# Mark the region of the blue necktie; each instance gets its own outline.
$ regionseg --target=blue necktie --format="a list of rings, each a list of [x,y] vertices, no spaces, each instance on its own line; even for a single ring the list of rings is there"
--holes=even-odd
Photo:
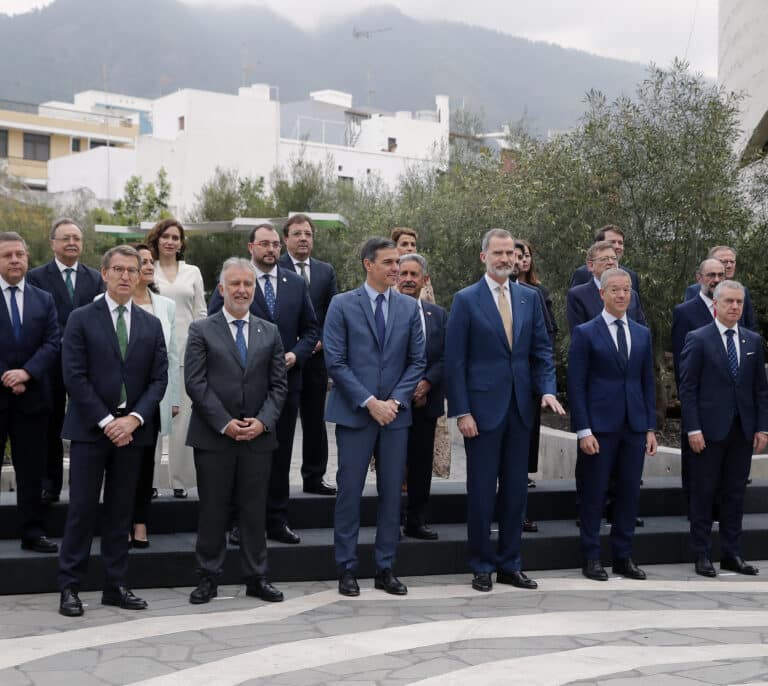
[[[624,329],[624,321],[616,318],[615,322],[617,329],[617,345],[620,356],[625,365],[628,361],[628,348],[625,330]]]
[[[734,341],[735,330],[730,329],[725,332],[727,340],[727,355],[730,374],[734,380],[737,378],[739,366],[738,362],[738,358]]]
[[[240,355],[242,366],[245,367],[247,358],[247,347],[243,331],[243,327],[247,323],[243,320],[236,320],[232,322],[237,328],[237,332],[235,342],[237,348]]]
[[[375,313],[374,316],[378,340],[381,348],[384,346],[385,330],[385,322],[383,310],[383,305],[385,298],[384,294],[379,294],[376,299]]]
[[[10,305],[12,325],[14,336],[17,341],[21,341],[22,331],[22,327],[21,318],[16,298],[16,292],[19,290],[17,286],[9,286],[10,296]]]
[[[265,300],[271,317],[274,321],[275,316],[276,298],[274,290],[269,275],[263,275],[265,282],[264,290]]]

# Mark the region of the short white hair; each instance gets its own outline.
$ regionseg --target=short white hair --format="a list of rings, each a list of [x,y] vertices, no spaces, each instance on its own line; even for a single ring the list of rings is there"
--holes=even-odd
[[[255,275],[256,270],[251,261],[241,257],[230,257],[223,263],[219,278],[219,284],[224,285],[225,274],[228,270],[236,268],[248,270]]]

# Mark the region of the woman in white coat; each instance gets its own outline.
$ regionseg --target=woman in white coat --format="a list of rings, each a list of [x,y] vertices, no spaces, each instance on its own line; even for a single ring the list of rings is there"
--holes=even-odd
[[[182,260],[186,245],[184,228],[175,218],[159,221],[148,233],[146,241],[155,259],[155,281],[160,293],[174,301],[176,305],[175,331],[178,351],[179,377],[183,379],[183,368],[188,330],[192,322],[207,316],[203,280],[199,268]],[[175,497],[182,498],[186,497],[188,489],[196,486],[196,476],[192,448],[186,446],[186,438],[191,410],[191,403],[182,385],[180,389],[180,412],[174,417],[172,431],[170,436],[168,462],[170,483]]]

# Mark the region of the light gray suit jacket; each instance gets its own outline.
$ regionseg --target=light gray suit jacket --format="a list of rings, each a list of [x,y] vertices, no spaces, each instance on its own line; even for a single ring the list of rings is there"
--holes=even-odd
[[[185,354],[184,371],[186,390],[192,402],[192,410],[186,444],[193,447],[211,451],[226,450],[234,446],[235,441],[221,432],[233,418],[257,417],[269,430],[247,444],[254,451],[271,451],[277,446],[275,427],[287,394],[287,380],[283,347],[277,327],[273,324],[250,314],[247,358],[245,369],[241,363],[240,356],[224,314],[222,310],[202,320],[195,321],[190,325]]]

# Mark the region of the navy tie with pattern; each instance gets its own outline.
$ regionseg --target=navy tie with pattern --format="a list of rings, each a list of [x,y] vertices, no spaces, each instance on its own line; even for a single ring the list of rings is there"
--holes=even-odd
[[[739,366],[738,362],[738,358],[734,341],[735,330],[729,329],[725,332],[727,340],[727,355],[730,374],[734,380],[737,378]]]
[[[9,286],[10,298],[10,305],[12,325],[14,336],[17,341],[21,341],[22,331],[22,326],[20,314],[16,297],[16,292],[19,290],[17,286]]]
[[[628,362],[628,348],[625,330],[624,329],[624,322],[620,319],[616,319],[615,322],[617,334],[617,345],[620,356],[625,364]]]
[[[384,294],[380,293],[377,297],[374,317],[378,339],[381,349],[384,345],[385,331],[385,322],[383,310],[383,305],[385,298]]]
[[[263,277],[265,282],[264,287],[264,292],[265,300],[271,317],[274,321],[275,316],[276,300],[275,292],[269,276],[265,274]]]
[[[75,269],[67,267],[64,271],[66,275],[65,280],[65,284],[71,301],[74,302],[74,298],[75,292],[74,285],[72,279],[72,274]]]
[[[236,320],[232,322],[237,328],[235,343],[239,353],[241,362],[244,368],[246,366],[247,356],[247,347],[244,335],[243,329],[246,323],[244,320]]]

